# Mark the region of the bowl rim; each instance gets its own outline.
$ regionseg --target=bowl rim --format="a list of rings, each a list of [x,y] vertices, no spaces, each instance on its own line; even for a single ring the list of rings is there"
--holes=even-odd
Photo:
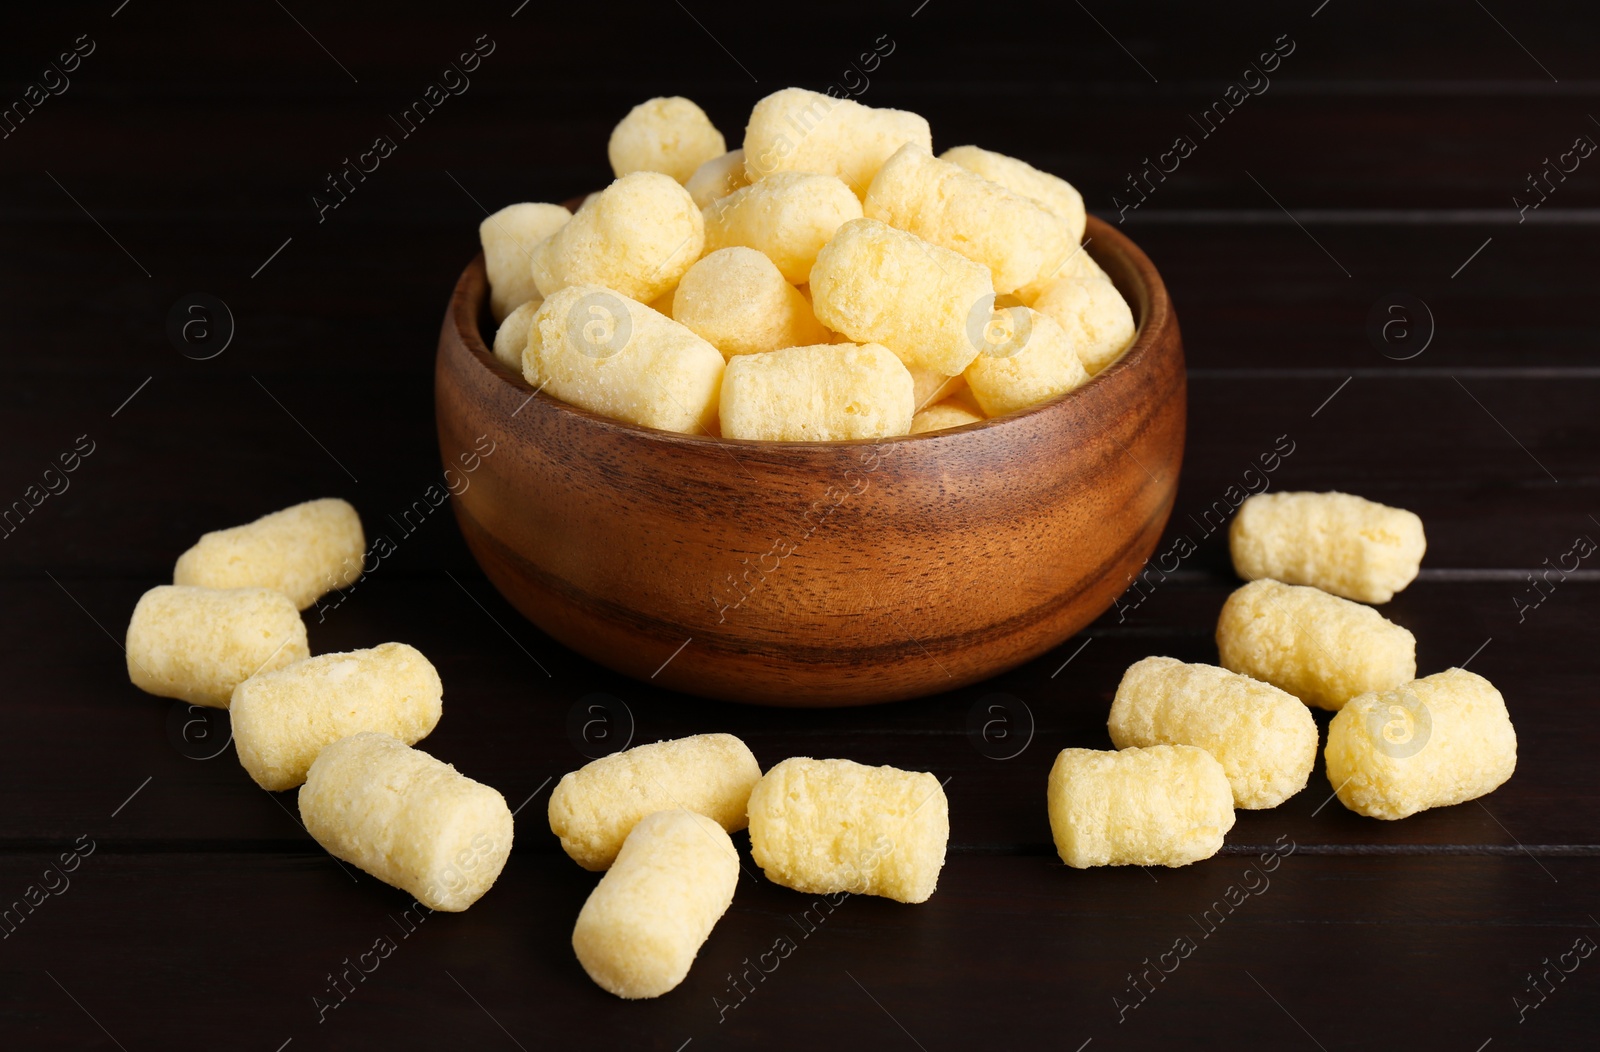
[[[1143,292],[1144,316],[1138,319],[1134,342],[1088,382],[1057,397],[1002,416],[935,431],[878,438],[825,441],[747,439],[669,431],[611,418],[563,401],[529,385],[525,378],[499,360],[485,341],[479,321],[489,294],[483,251],[474,256],[457,280],[449,310],[449,321],[457,339],[488,371],[530,395],[523,407],[537,402],[543,410],[567,413],[599,429],[619,432],[673,446],[685,446],[698,450],[714,445],[793,454],[970,436],[1022,425],[1027,421],[1105,388],[1096,382],[1105,377],[1143,368],[1161,351],[1162,336],[1174,321],[1169,294],[1154,264],[1133,240],[1105,220],[1089,213],[1082,248],[1097,262],[1119,254],[1129,263],[1138,288],[1126,291]],[[1089,247],[1098,240],[1108,247],[1095,252]]]

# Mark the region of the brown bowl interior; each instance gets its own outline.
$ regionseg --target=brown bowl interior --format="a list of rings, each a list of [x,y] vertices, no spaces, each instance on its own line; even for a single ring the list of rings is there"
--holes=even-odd
[[[1133,345],[1089,383],[1064,397],[1011,415],[928,435],[837,443],[754,442],[661,432],[604,418],[538,393],[494,358],[482,337],[486,284],[481,256],[464,270],[445,317],[436,365],[437,420],[444,464],[457,470],[492,443],[452,498],[464,536],[483,570],[507,599],[545,632],[603,665],[662,687],[729,700],[792,706],[834,706],[890,701],[952,689],[993,675],[1047,652],[1092,621],[1123,591],[1153,550],[1172,507],[1184,447],[1185,385],[1181,337],[1161,278],[1141,251],[1115,229],[1090,217],[1086,247],[1129,301],[1140,327]]]

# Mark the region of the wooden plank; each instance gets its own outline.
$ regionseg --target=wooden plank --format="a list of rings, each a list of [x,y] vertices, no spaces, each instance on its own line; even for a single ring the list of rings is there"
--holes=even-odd
[[[265,366],[306,369],[326,367],[329,353],[354,370],[419,370],[456,275],[475,250],[476,226],[482,215],[459,189],[437,174],[401,178],[386,189],[373,186],[373,200],[319,228],[314,215],[197,217],[181,221],[180,249],[165,254],[173,220],[147,213],[120,219],[96,207],[97,215],[156,277],[153,281],[62,196],[52,218],[18,225],[11,232],[33,264],[12,273],[0,299],[41,355],[6,367],[62,382],[83,364],[134,371],[188,363],[166,342],[167,311],[182,295],[202,289],[225,300],[233,313],[237,342],[219,357],[191,367],[223,373]],[[1192,369],[1302,369],[1406,375],[1415,370],[1503,369],[1522,376],[1553,368],[1591,376],[1594,320],[1587,307],[1587,278],[1600,265],[1592,227],[1549,225],[1342,223],[1307,218],[1308,235],[1282,215],[1271,221],[1228,222],[1237,212],[1220,212],[1207,224],[1167,223],[1157,211],[1131,217],[1125,229],[1156,262],[1175,300]],[[435,222],[390,225],[386,218],[430,201],[440,212]],[[405,273],[374,272],[362,263],[374,253],[406,257]],[[1384,343],[1382,322],[1403,318]],[[587,183],[572,181],[556,191],[562,196]],[[254,282],[249,276],[283,248]],[[481,200],[504,202],[483,189]],[[1421,298],[1420,308],[1399,293]]]
[[[592,13],[581,8],[483,12],[467,25],[452,11],[420,12],[383,41],[372,40],[369,26],[386,9],[370,2],[318,15],[315,32],[338,59],[334,60],[277,10],[240,12],[236,24],[194,23],[192,68],[138,61],[138,56],[174,46],[162,17],[131,12],[93,25],[111,43],[87,64],[88,84],[193,95],[195,83],[288,106],[309,96],[359,96],[363,85],[420,89],[410,79],[436,73],[480,32],[488,30],[504,49],[487,59],[471,91],[543,88],[570,106],[588,98],[636,100],[659,90],[662,81],[708,90],[763,92],[767,83],[825,86],[880,35],[888,34],[901,46],[873,72],[871,94],[942,85],[947,96],[1031,87],[1067,92],[1084,85],[1169,92],[1202,84],[1218,89],[1286,32],[1301,45],[1285,64],[1285,74],[1315,81],[1410,80],[1424,85],[1473,78],[1513,89],[1592,76],[1592,56],[1567,28],[1585,9],[1574,3],[1547,4],[1521,12],[1508,23],[1539,58],[1534,60],[1485,13],[1438,3],[1412,5],[1402,12],[1359,3],[1289,10],[1257,1],[1207,13],[1169,4],[1153,11],[1069,12],[1056,32],[1010,17],[976,20],[937,7],[876,9],[840,2],[815,3],[807,20],[771,11],[728,22],[712,37],[681,12],[672,18],[620,18],[607,27],[606,42],[618,65],[615,79],[596,78],[582,55],[547,53],[536,67],[514,70],[506,68],[548,39],[563,39],[593,28]],[[16,60],[50,55],[52,34],[68,39],[85,28],[72,19],[48,13],[30,15],[14,36]],[[1370,33],[1371,18],[1387,16],[1385,34]],[[788,48],[769,46],[780,30]],[[973,62],[974,54],[996,56],[996,61]],[[337,62],[361,79],[354,85]]]
[[[20,376],[65,383],[86,364],[140,374],[181,365],[211,373],[345,366],[360,372],[422,371],[453,281],[476,249],[477,207],[444,175],[400,173],[321,227],[310,210],[267,217],[236,212],[176,219],[144,209],[124,217],[100,204],[126,192],[77,187],[140,263],[132,261],[46,180],[28,195],[54,194],[50,217],[17,224],[8,230],[31,265],[11,271],[0,301],[39,356],[5,364]],[[1338,209],[1307,219],[1305,232],[1283,215],[1224,210],[1203,215],[1204,223],[1167,223],[1155,209],[1131,217],[1125,228],[1158,265],[1176,303],[1191,368],[1202,370],[1323,370],[1332,375],[1409,375],[1416,371],[1504,370],[1506,375],[1593,376],[1594,319],[1588,307],[1588,277],[1600,267],[1600,250],[1591,225],[1460,223],[1336,222]],[[167,312],[182,295],[203,290],[226,301],[235,320],[235,343],[214,360],[188,363],[166,341]],[[523,193],[486,189],[482,178],[459,172],[480,200],[497,205]],[[375,254],[405,258],[404,272],[374,271],[366,262]],[[592,183],[575,179],[551,191],[561,197]],[[436,216],[424,224],[415,214],[425,206]],[[1391,320],[1390,343],[1374,337]],[[297,193],[279,184],[261,195]]]
[[[1596,201],[1591,163],[1570,153],[1579,137],[1597,134],[1587,116],[1600,92],[1596,79],[1540,87],[1525,80],[1441,86],[1408,78],[1315,80],[1287,61],[1269,89],[1219,122],[1221,94],[1248,61],[1253,40],[1241,41],[1238,69],[1217,64],[1204,81],[1159,85],[1123,83],[1044,88],[1024,81],[986,87],[879,80],[864,102],[913,108],[930,116],[937,147],[976,142],[1062,175],[1083,190],[1091,210],[1111,215],[1194,208],[1288,209],[1473,210],[1502,213],[1495,222],[1517,224],[1522,203],[1531,221],[1547,221],[1546,210],[1594,209]],[[181,150],[152,148],[179,134],[115,120],[107,95],[116,88],[86,80],[17,129],[8,143],[26,163],[0,177],[8,215],[73,207],[38,169],[45,165],[88,205],[182,217],[226,209],[250,214],[318,218],[312,193],[331,203],[327,179],[387,134],[395,148],[364,180],[352,175],[349,200],[328,212],[329,223],[393,198],[397,186],[427,182],[449,192],[412,201],[421,217],[437,218],[445,205],[469,201],[441,170],[486,200],[530,193],[556,200],[609,179],[604,147],[612,125],[649,89],[621,83],[578,100],[572,85],[496,74],[492,59],[467,95],[451,100],[409,136],[392,120],[437,71],[418,67],[379,98],[360,93],[335,98],[293,91],[304,82],[277,83],[280,98],[261,99],[273,77],[203,99],[133,90],[136,105],[184,127],[204,127],[223,186],[186,194],[195,177]],[[698,99],[736,147],[752,104],[767,92],[763,85],[694,85],[675,78],[660,86]],[[121,179],[93,164],[97,148],[138,156],[142,162]]]
[[[879,77],[863,102],[916,109],[930,117],[937,147],[973,142],[1026,159],[1075,182],[1096,211],[1233,207],[1277,211],[1272,196],[1289,208],[1502,209],[1516,223],[1514,195],[1543,209],[1594,208],[1594,177],[1583,157],[1561,156],[1596,129],[1586,116],[1600,92],[1600,80],[1572,77],[1554,85],[1523,78],[1321,77],[1287,59],[1264,94],[1245,99],[1230,116],[1222,93],[1252,59],[1263,38],[1243,36],[1209,55],[1210,67],[1200,79],[1159,84],[1084,80],[1043,85],[1027,79],[952,84],[945,78]],[[400,182],[428,174],[461,196],[440,169],[487,193],[515,193],[525,187],[564,197],[577,189],[557,179],[609,177],[604,145],[614,122],[651,89],[627,82],[570,81],[548,63],[509,72],[490,59],[464,96],[452,98],[424,123],[392,121],[438,70],[431,62],[404,70],[385,94],[308,92],[304,70],[265,69],[246,80],[220,83],[203,97],[86,76],[16,129],[7,144],[27,163],[3,175],[8,214],[61,207],[60,193],[31,162],[45,162],[70,189],[78,179],[112,193],[114,208],[155,209],[176,216],[226,208],[257,215],[318,208],[308,198],[382,134],[396,147],[362,179],[352,175],[350,201],[329,212],[329,222]],[[695,97],[736,147],[752,105],[776,82],[684,81],[680,64],[661,86]],[[197,177],[182,151],[164,149],[190,127],[203,127],[215,154],[208,170],[229,180],[198,195],[184,193]],[[182,124],[156,130],[115,119],[115,98]],[[93,164],[97,148],[138,156],[141,164],[120,179]],[[422,216],[437,215],[442,198],[417,201]],[[832,62],[811,61],[810,85]],[[898,52],[922,62],[909,40]],[[1532,174],[1542,175],[1540,194],[1529,190]]]
[[[5,942],[0,999],[11,1035],[30,1048],[248,1047],[274,1049],[405,1047],[687,1049],[870,1042],[904,1048],[1193,1046],[1196,1034],[1225,1033],[1231,1047],[1582,1047],[1600,1007],[1600,990],[1573,944],[1598,937],[1590,898],[1600,860],[1502,858],[1328,858],[1305,854],[1283,839],[1276,855],[1218,858],[1180,870],[1071,871],[1045,857],[951,856],[934,897],[919,907],[848,896],[833,905],[748,877],[682,986],[660,999],[620,1004],[587,980],[569,949],[570,926],[594,879],[563,857],[516,854],[495,888],[465,915],[405,916],[411,898],[364,875],[354,882],[317,857],[117,853],[101,845]],[[0,855],[0,879],[10,895],[39,880],[54,854]],[[1330,993],[1329,976],[1360,976],[1360,1012]],[[1528,975],[1549,969],[1551,987],[1531,994]],[[331,977],[350,968],[349,987]]]
[[[192,362],[78,378],[70,386],[33,381],[0,389],[0,438],[13,455],[0,474],[6,506],[42,482],[44,470],[86,434],[96,450],[65,480],[69,488],[42,501],[0,542],[0,573],[17,574],[104,572],[158,581],[198,535],[313,496],[340,495],[354,501],[373,535],[384,532],[404,550],[397,562],[425,568],[465,565],[447,511],[433,509],[427,493],[440,480],[429,375],[347,371],[285,372],[260,353],[241,349],[241,360],[225,374]],[[1220,524],[1250,489],[1341,489],[1413,509],[1428,525],[1430,569],[1530,570],[1558,562],[1581,533],[1599,536],[1593,451],[1600,446],[1600,423],[1592,411],[1600,392],[1600,376],[1554,382],[1536,377],[1419,375],[1294,378],[1203,374],[1190,382],[1189,441],[1178,501],[1161,554],[1170,550],[1181,532],[1201,549],[1184,566],[1228,573]],[[430,347],[418,340],[409,356],[431,363]]]
[[[1110,748],[1103,721],[1124,668],[1151,653],[1215,663],[1212,631],[1230,584],[1151,578],[1083,635],[1048,656],[979,686],[909,703],[847,710],[770,709],[717,703],[666,693],[615,675],[557,646],[520,619],[475,570],[420,577],[378,570],[321,620],[309,613],[313,653],[401,641],[417,646],[438,666],[445,685],[445,718],[424,747],[498,789],[521,811],[521,851],[556,851],[543,816],[550,783],[623,739],[637,743],[719,730],[743,736],[765,767],[791,755],[837,756],[934,772],[949,781],[953,843],[961,850],[1048,852],[1049,834],[1043,799],[1046,774],[1057,750],[1068,746]],[[6,640],[0,653],[16,674],[9,729],[0,756],[11,776],[0,788],[0,812],[12,816],[5,835],[19,845],[63,836],[108,817],[137,787],[145,786],[110,827],[128,845],[246,843],[277,847],[304,842],[293,794],[266,794],[249,781],[227,746],[226,722],[194,724],[207,714],[142,694],[128,684],[118,638],[144,582],[68,579],[0,584],[7,608],[29,611],[29,632]],[[1319,762],[1306,789],[1277,810],[1240,813],[1229,843],[1250,849],[1286,830],[1303,845],[1384,853],[1459,848],[1500,852],[1600,851],[1600,792],[1585,772],[1600,739],[1585,658],[1599,592],[1590,580],[1562,584],[1517,624],[1510,581],[1422,581],[1398,597],[1385,612],[1417,634],[1423,674],[1469,663],[1504,692],[1520,736],[1519,770],[1511,781],[1486,799],[1389,823],[1359,818],[1336,802]],[[985,739],[980,728],[990,719],[1009,720],[1012,737]],[[591,718],[603,718],[586,739],[579,729]]]

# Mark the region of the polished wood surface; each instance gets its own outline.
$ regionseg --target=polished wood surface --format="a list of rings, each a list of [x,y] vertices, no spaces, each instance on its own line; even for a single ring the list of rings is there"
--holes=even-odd
[[[1127,352],[1086,385],[1051,403],[939,435],[833,443],[763,442],[680,435],[611,421],[538,392],[492,357],[480,328],[486,291],[481,257],[461,274],[440,337],[435,387],[441,452],[445,465],[480,464],[452,499],[460,529],[484,572],[511,604],[547,633],[598,663],[663,687],[725,700],[798,707],[874,704],[955,689],[1008,670],[1054,648],[1098,617],[1140,572],[1162,534],[1177,488],[1184,441],[1185,377],[1177,320],[1156,268],[1123,233],[1091,217],[1088,249],[1129,300],[1141,329]]]
[[[1587,1049],[1600,1016],[1600,957],[1572,954],[1600,918],[1600,711],[1594,702],[1600,562],[1571,554],[1579,537],[1600,540],[1597,159],[1551,181],[1524,220],[1512,200],[1600,117],[1594,12],[1581,3],[1094,4],[1062,6],[1059,32],[1017,9],[821,2],[797,13],[692,1],[596,15],[593,7],[447,6],[160,3],[18,6],[0,34],[7,106],[83,33],[98,46],[0,147],[0,511],[25,495],[86,434],[95,450],[0,539],[5,728],[0,737],[0,907],[44,895],[14,932],[0,925],[0,1048],[29,1050],[714,1049],[1397,1049]],[[482,573],[452,519],[434,419],[439,320],[486,209],[604,184],[609,128],[641,98],[678,92],[700,101],[733,140],[755,98],[790,82],[822,89],[884,34],[895,42],[861,99],[927,113],[939,148],[975,141],[1061,173],[1156,262],[1183,323],[1189,416],[1181,483],[1154,557],[1195,546],[1056,649],[990,680],[905,703],[805,711],[711,701],[645,684],[585,658],[525,621]],[[1052,855],[1042,787],[1059,748],[1109,748],[1104,719],[1122,670],[1150,653],[1211,662],[1216,612],[1237,581],[1207,517],[1282,440],[1273,489],[1342,489],[1418,511],[1429,533],[1422,576],[1383,611],[1416,634],[1422,671],[1466,664],[1502,689],[1520,738],[1517,774],[1484,800],[1381,823],[1345,811],[1319,764],[1306,790],[1273,811],[1241,812],[1221,856],[1181,870],[1068,871]],[[119,642],[134,603],[200,534],[313,496],[351,499],[388,552],[355,589],[305,616],[316,653],[406,641],[433,659],[445,683],[445,716],[424,747],[519,805],[517,845],[501,881],[466,914],[408,919],[409,896],[332,863],[295,822],[293,795],[262,793],[234,760],[225,728],[129,686]],[[814,900],[765,882],[736,834],[747,875],[682,988],[653,1002],[621,1003],[591,984],[570,952],[571,925],[595,878],[571,863],[542,824],[551,781],[607,747],[710,731],[738,733],[765,766],[799,753],[932,771],[947,784],[952,844],[938,892],[920,907],[856,897],[800,927]],[[470,79],[320,221],[311,198],[482,33],[498,45]],[[1270,79],[1117,224],[1126,184],[1283,33],[1297,44]],[[197,291],[225,301],[237,329],[225,352],[200,360],[168,339],[171,308]],[[1420,355],[1369,334],[1398,291],[1427,305],[1435,336]],[[355,967],[382,935],[396,947],[323,1014],[331,974]],[[798,945],[764,980],[755,974],[781,932]],[[65,885],[44,872],[93,841]],[[1197,947],[1169,973],[1181,936]]]

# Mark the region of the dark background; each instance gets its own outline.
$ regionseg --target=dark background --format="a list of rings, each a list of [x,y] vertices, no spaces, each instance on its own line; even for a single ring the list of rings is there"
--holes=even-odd
[[[461,2],[444,5],[106,2],[7,9],[0,31],[0,100],[8,106],[84,33],[95,44],[66,89],[0,141],[0,506],[10,505],[85,434],[95,451],[0,544],[4,728],[0,735],[0,907],[19,898],[74,841],[95,850],[0,946],[0,1043],[9,1048],[372,1048],[1053,1047],[1568,1049],[1591,1043],[1600,1014],[1600,957],[1529,989],[1580,938],[1600,942],[1595,616],[1600,563],[1528,580],[1600,532],[1598,156],[1536,196],[1527,178],[1600,129],[1600,43],[1589,4],[1110,4],[815,3],[782,8],[693,0],[642,7]],[[790,83],[822,90],[882,38],[893,43],[861,101],[919,110],[933,123],[936,149],[976,141],[1071,178],[1096,214],[1115,220],[1128,177],[1187,132],[1198,146],[1125,222],[1167,279],[1191,363],[1189,454],[1169,535],[1200,542],[1176,574],[1043,659],[977,687],[914,703],[837,712],[764,711],[661,694],[574,657],[520,619],[479,574],[443,509],[409,535],[391,520],[439,479],[430,378],[440,316],[485,211],[518,200],[561,200],[605,184],[608,129],[635,103],[658,93],[694,97],[736,146],[752,102]],[[1320,763],[1306,791],[1274,811],[1241,812],[1223,855],[1181,870],[1066,870],[1052,853],[1044,804],[1045,772],[1062,746],[1108,747],[1103,720],[1122,669],[1151,652],[1214,662],[1212,627],[1233,579],[1224,543],[1195,520],[1285,435],[1295,445],[1271,479],[1278,489],[1343,489],[1420,512],[1430,541],[1422,577],[1383,612],[1416,633],[1421,673],[1469,662],[1505,693],[1522,745],[1516,777],[1484,800],[1381,824],[1332,804]],[[435,915],[408,936],[398,920],[410,897],[333,863],[298,827],[293,796],[261,793],[233,760],[225,725],[129,686],[119,643],[132,606],[200,533],[326,494],[347,497],[399,550],[310,631],[315,652],[404,640],[428,653],[445,680],[447,717],[424,747],[525,805],[517,848],[495,889],[464,915]],[[621,1003],[587,981],[567,941],[593,878],[562,855],[542,815],[550,781],[605,746],[568,729],[597,693],[615,716],[612,743],[723,729],[742,735],[765,766],[798,752],[929,770],[950,781],[952,844],[938,893],[924,906],[850,898],[807,938],[795,925],[808,898],[750,877],[681,988],[653,1002]],[[483,33],[495,44],[482,67],[321,223],[311,198]],[[1284,34],[1294,45],[1266,89],[1203,141],[1190,121]],[[236,332],[215,358],[167,338],[169,310],[192,292],[222,299]],[[323,1022],[312,998],[382,935],[399,945]],[[728,982],[783,934],[800,946],[742,1000]],[[1183,936],[1199,947],[1141,1000],[1128,984]],[[1000,704],[1016,733],[999,744],[969,732],[969,718]],[[1214,935],[1192,918],[1247,887]],[[1262,881],[1258,855],[1295,846]],[[1411,323],[1373,335],[1393,304]]]

